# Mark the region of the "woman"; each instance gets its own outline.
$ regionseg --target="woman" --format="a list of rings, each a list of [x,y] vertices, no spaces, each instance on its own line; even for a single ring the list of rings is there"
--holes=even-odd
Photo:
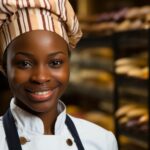
[[[82,34],[80,30],[78,22],[72,8],[67,0],[57,0],[53,1],[47,0],[27,0],[29,1],[19,0],[0,0],[0,40],[2,64],[2,69],[5,74],[14,97],[11,99],[10,108],[3,117],[0,118],[0,150],[34,150],[32,149],[41,150],[46,150],[50,149],[57,150],[85,150],[117,150],[117,146],[115,138],[112,133],[92,123],[70,116],[66,114],[66,108],[63,102],[59,99],[64,92],[67,86],[69,78],[69,71],[70,51],[78,42]]]

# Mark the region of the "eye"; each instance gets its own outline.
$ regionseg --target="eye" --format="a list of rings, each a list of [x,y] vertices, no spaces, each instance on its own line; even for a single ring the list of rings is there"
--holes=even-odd
[[[53,68],[57,68],[62,67],[60,66],[64,63],[63,62],[62,60],[53,60],[49,62],[49,66]]]
[[[32,67],[32,62],[31,62],[27,60],[22,60],[24,61],[18,61],[17,64],[18,68],[24,69],[28,69]]]

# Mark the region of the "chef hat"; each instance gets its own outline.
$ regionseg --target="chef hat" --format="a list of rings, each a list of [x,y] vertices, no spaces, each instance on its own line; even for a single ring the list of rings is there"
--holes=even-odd
[[[72,47],[74,48],[81,37],[82,35],[77,18],[68,0],[0,0],[0,53],[2,56],[4,52],[7,47],[11,42],[14,39],[18,36],[24,33],[35,30],[45,30],[54,32],[63,37],[66,42]]]

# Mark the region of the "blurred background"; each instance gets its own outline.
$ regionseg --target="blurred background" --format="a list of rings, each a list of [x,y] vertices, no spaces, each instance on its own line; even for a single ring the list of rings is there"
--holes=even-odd
[[[70,82],[65,93],[61,98],[67,106],[67,112],[73,115],[93,122],[113,132],[117,138],[120,150],[150,150],[150,123],[149,119],[150,105],[149,75],[150,37],[150,0],[91,0],[70,0],[71,3],[78,17],[83,33],[83,37],[71,55],[71,69]],[[12,95],[8,86],[7,79],[0,72],[0,115],[3,115],[6,110],[9,106],[9,102]]]

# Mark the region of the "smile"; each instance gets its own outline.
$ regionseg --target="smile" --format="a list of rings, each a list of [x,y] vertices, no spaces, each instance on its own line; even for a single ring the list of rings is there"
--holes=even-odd
[[[39,95],[46,95],[50,92],[48,91],[43,91],[41,92],[34,92],[34,94]]]
[[[29,97],[33,100],[36,101],[45,101],[51,98],[51,97],[53,93],[53,91],[51,90],[47,90],[49,91],[44,91],[32,92],[28,92]]]

